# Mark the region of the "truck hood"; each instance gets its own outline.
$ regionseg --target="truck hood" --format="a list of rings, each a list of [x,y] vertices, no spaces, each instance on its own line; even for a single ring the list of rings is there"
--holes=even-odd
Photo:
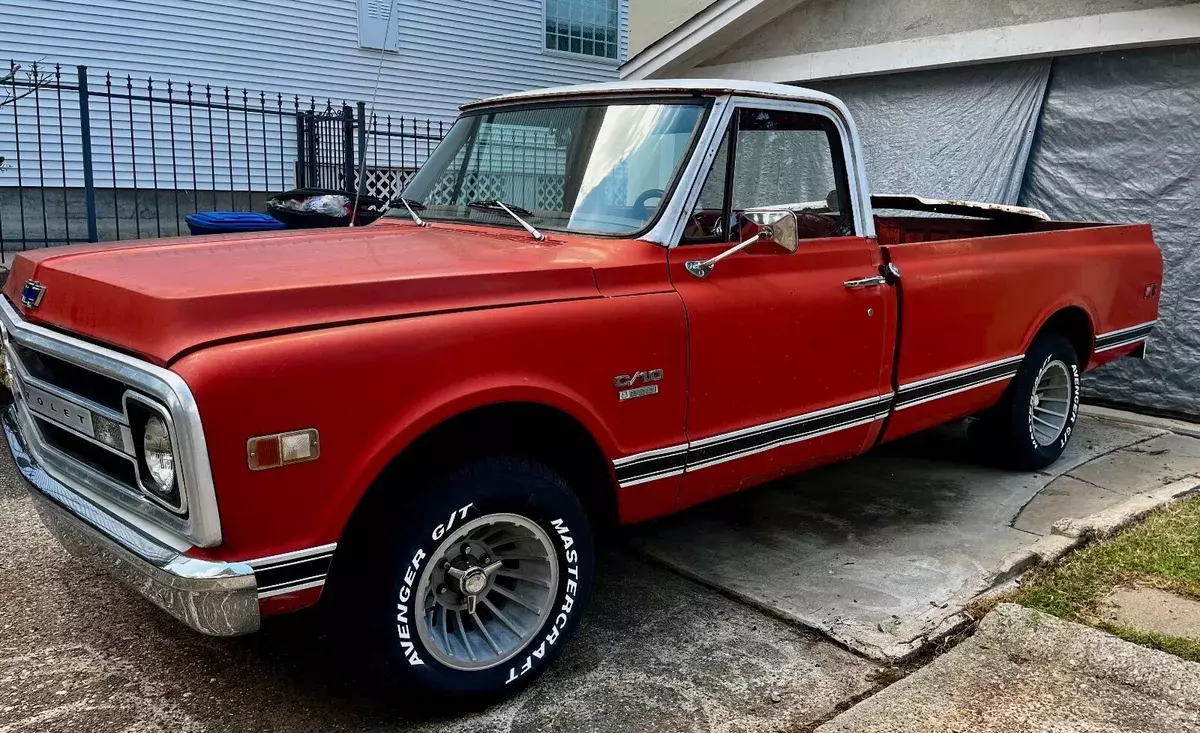
[[[542,244],[523,234],[472,227],[434,226],[422,229],[407,223],[383,221],[369,227],[152,240],[127,243],[54,248],[24,253],[15,260],[4,292],[29,320],[75,333],[166,364],[184,352],[204,344],[290,330],[418,314],[600,296],[592,269],[613,251],[609,241],[557,236]],[[21,306],[21,289],[30,278],[46,287],[41,303],[33,309]]]

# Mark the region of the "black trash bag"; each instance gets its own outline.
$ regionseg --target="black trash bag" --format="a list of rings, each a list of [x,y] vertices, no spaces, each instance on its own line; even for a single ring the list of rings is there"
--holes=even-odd
[[[357,196],[357,207],[352,218],[351,211],[355,207],[356,197],[354,193],[330,189],[308,188],[299,188],[277,194],[268,199],[267,206],[269,214],[290,229],[299,228],[345,227],[350,225],[361,226],[372,223],[388,210],[388,201],[377,197],[364,195]]]

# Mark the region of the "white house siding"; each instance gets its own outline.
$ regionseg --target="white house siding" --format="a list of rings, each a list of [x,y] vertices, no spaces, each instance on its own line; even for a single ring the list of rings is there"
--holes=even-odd
[[[106,71],[121,79],[132,74],[137,92],[145,92],[145,79],[152,78],[160,95],[168,78],[174,81],[177,98],[183,82],[212,85],[214,98],[223,99],[226,85],[237,102],[243,89],[268,91],[268,110],[281,92],[290,108],[294,94],[307,103],[370,101],[378,77],[375,110],[381,114],[451,121],[462,102],[502,93],[545,86],[617,79],[615,62],[544,51],[543,0],[399,0],[397,4],[397,51],[385,53],[359,48],[357,0],[297,0],[287,3],[248,0],[22,0],[0,4],[0,54],[16,60],[63,64],[65,77],[73,82],[76,64],[88,65],[92,91],[102,87]],[[262,143],[261,116],[250,115],[248,140],[238,113],[227,126],[221,111],[212,124],[213,146],[206,143],[210,130],[204,113],[196,111],[190,129],[183,125],[176,107],[175,160],[171,160],[168,111],[155,106],[155,155],[149,155],[149,113],[144,105],[134,105],[132,126],[127,102],[114,99],[111,129],[105,100],[93,98],[91,108],[97,186],[131,188],[135,169],[138,187],[151,188],[157,167],[160,188],[173,187],[172,178],[200,188],[277,189],[279,181],[247,172],[240,164],[248,155],[257,170],[287,171],[295,154],[295,122],[285,118],[281,150],[276,119],[268,117],[267,145]],[[22,185],[82,185],[77,99],[74,91],[63,91],[64,133],[59,137],[56,92],[42,93],[42,168],[39,172],[32,99],[23,100],[17,112],[23,163],[19,171]],[[0,156],[16,148],[14,115],[8,109],[0,117]],[[627,55],[628,3],[620,0],[620,60]],[[203,142],[194,167],[187,152],[188,129]],[[0,187],[17,185],[17,170],[0,173]],[[251,107],[259,107],[259,97],[252,93]]]

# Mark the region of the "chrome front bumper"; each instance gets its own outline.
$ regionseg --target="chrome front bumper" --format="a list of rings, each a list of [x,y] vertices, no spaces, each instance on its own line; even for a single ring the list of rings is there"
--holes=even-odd
[[[30,451],[21,430],[16,405],[9,405],[0,416],[6,439],[16,466],[26,481],[44,523],[69,552],[94,563],[131,585],[149,600],[196,631],[213,636],[231,636],[254,632],[260,627],[260,620],[256,582],[253,568],[244,563],[217,563],[192,558],[162,539],[161,533],[151,526],[139,528],[139,518],[103,506],[69,487],[45,469]]]

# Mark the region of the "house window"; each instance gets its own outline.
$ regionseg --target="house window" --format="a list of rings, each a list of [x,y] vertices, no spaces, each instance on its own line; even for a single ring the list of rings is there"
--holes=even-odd
[[[618,0],[545,0],[546,49],[614,60],[618,60],[618,47],[619,21]]]
[[[391,51],[397,51],[398,29],[396,8],[398,0],[357,0],[358,12],[359,46],[363,48]]]

